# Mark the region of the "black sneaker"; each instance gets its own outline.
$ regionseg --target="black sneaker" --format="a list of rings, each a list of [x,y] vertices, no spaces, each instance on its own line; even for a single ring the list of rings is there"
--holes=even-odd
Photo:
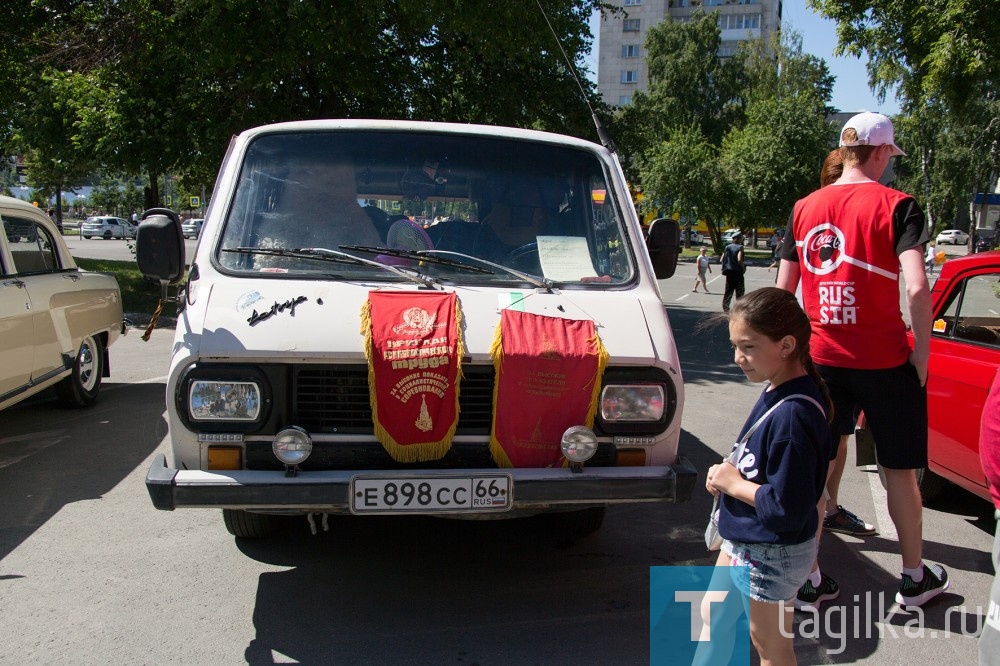
[[[832,600],[839,597],[839,586],[832,578],[824,573],[821,576],[821,581],[818,587],[814,587],[808,578],[798,592],[796,597],[793,601],[794,609],[801,610],[808,609],[817,610],[822,602]]]
[[[900,588],[895,597],[895,601],[902,606],[920,606],[950,587],[950,583],[946,571],[939,565],[930,565],[923,564],[924,575],[920,583],[916,583],[909,575],[903,574]]]
[[[871,536],[877,534],[874,526],[863,521],[858,516],[838,505],[836,513],[831,516],[829,515],[824,518],[823,527],[824,531],[845,534],[855,536]]]

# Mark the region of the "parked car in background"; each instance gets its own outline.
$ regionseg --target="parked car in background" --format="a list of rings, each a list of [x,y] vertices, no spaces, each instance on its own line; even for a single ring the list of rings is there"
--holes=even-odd
[[[689,231],[681,229],[681,242],[683,243],[687,242],[689,233],[690,235],[690,244],[695,245],[703,243],[704,237],[701,233],[696,230],[691,230]]]
[[[204,219],[198,218],[192,218],[194,219],[189,219],[182,223],[182,233],[185,238],[193,238],[197,239],[200,235]]]
[[[98,237],[108,240],[114,238],[118,239],[135,238],[136,234],[136,225],[123,218],[107,216],[93,216],[86,219],[80,226],[80,235],[84,238]]]
[[[936,244],[953,244],[951,245],[967,244],[969,239],[969,234],[963,231],[955,229],[949,229],[941,232],[936,236]]]
[[[740,229],[729,229],[724,231],[721,237],[722,244],[725,246],[731,244],[735,235],[743,233]]]
[[[918,481],[924,501],[932,500],[951,482],[989,501],[990,495],[979,457],[979,428],[984,402],[1000,361],[1000,250],[952,258],[944,263],[932,290],[933,318],[927,386],[929,421],[928,467],[917,472]],[[867,425],[862,422],[858,438],[866,437]]]
[[[114,276],[81,271],[77,266],[55,224],[40,210],[26,202],[9,197],[0,197],[0,277],[0,410],[54,386],[61,401],[76,408],[89,405],[97,399],[102,379],[109,374],[108,348],[124,331],[120,288]]]

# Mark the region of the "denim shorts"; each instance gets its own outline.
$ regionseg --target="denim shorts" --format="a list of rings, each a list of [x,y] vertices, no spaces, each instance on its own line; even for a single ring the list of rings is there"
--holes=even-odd
[[[810,573],[816,557],[818,544],[815,538],[799,544],[789,545],[739,542],[727,540],[723,541],[722,550],[732,558],[731,574],[734,584],[741,593],[754,600],[775,603],[792,600]]]

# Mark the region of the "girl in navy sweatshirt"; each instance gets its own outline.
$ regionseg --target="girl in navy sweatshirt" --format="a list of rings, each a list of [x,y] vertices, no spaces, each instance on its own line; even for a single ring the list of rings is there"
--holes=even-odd
[[[832,441],[827,418],[832,417],[832,402],[809,354],[810,322],[792,293],[776,288],[763,288],[735,301],[727,318],[736,363],[751,382],[768,382],[741,430],[739,440],[772,407],[783,400],[754,430],[735,465],[725,462],[710,467],[705,485],[714,496],[721,493],[719,531],[724,540],[716,566],[729,566],[736,586],[749,600],[750,637],[764,664],[795,664],[792,636],[792,600],[810,572],[816,554],[818,518],[816,504],[823,493]]]

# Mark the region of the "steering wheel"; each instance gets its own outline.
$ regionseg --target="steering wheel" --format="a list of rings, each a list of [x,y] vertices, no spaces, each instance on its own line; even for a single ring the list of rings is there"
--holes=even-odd
[[[537,242],[530,242],[514,249],[508,253],[505,263],[513,268],[529,272],[540,272],[540,260]]]

